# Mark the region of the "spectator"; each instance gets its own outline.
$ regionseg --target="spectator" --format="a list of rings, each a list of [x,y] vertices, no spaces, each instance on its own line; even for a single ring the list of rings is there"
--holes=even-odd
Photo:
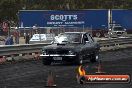
[[[13,45],[14,44],[13,40],[13,36],[12,34],[9,38],[8,36],[5,42],[5,45]]]
[[[26,33],[24,31],[24,38],[25,40]]]
[[[20,38],[19,34],[20,35],[18,30],[17,29],[14,33],[15,41],[16,44],[19,44],[19,36]]]
[[[5,38],[4,38],[0,36],[0,45],[4,45],[5,43]]]
[[[29,32],[27,35],[26,33],[25,39],[25,43],[28,44],[29,44],[29,41],[30,37]]]
[[[10,40],[10,45],[13,45],[14,43],[13,39],[13,35],[11,35]]]

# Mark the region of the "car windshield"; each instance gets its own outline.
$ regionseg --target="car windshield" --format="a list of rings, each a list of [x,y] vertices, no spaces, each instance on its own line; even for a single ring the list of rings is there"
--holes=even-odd
[[[114,27],[114,31],[123,31],[124,30],[123,27]]]
[[[79,33],[63,33],[59,34],[59,35],[55,37],[54,42],[55,43],[80,43],[81,41],[81,34]]]

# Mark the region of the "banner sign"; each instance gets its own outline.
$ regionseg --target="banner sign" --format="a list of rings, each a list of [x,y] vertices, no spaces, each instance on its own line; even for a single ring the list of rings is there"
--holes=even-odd
[[[34,34],[32,38],[31,37],[30,41],[44,41],[51,40],[52,41],[55,36],[54,34]]]
[[[128,10],[124,9],[124,10],[115,9],[113,10],[112,11],[112,18],[113,22],[114,22],[121,25],[122,26],[128,30],[129,28],[131,31],[132,27],[132,10]]]
[[[85,17],[85,14],[83,13],[70,13],[66,14],[64,13],[60,14],[56,14],[50,13],[52,14],[45,14],[44,20],[45,18],[46,24],[45,22],[46,25],[52,27],[50,26],[55,27],[63,27],[61,26],[66,27],[72,27],[81,26],[85,25],[85,19],[84,21]]]
[[[105,25],[106,28],[108,24],[108,10],[76,10],[70,11],[72,10],[66,11],[60,10],[62,11],[56,10],[21,10],[19,13],[19,26],[28,27],[34,27],[32,26],[37,25],[39,27],[82,27],[80,28],[85,27],[96,29],[101,29],[99,28],[103,29]]]

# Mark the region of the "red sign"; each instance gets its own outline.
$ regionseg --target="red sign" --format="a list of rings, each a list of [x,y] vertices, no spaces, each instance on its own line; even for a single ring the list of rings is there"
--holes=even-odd
[[[85,83],[129,83],[130,81],[130,76],[128,75],[115,75],[106,74],[102,75],[85,75],[77,78],[80,78],[77,80],[80,80],[80,82]]]

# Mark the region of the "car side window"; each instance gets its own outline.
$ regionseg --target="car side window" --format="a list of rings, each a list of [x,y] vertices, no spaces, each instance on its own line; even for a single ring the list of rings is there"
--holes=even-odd
[[[83,37],[83,43],[86,43],[86,41],[90,41],[89,40],[86,34],[84,34]]]
[[[87,34],[88,37],[90,42],[94,42],[94,40],[92,36],[90,35],[92,34]]]

